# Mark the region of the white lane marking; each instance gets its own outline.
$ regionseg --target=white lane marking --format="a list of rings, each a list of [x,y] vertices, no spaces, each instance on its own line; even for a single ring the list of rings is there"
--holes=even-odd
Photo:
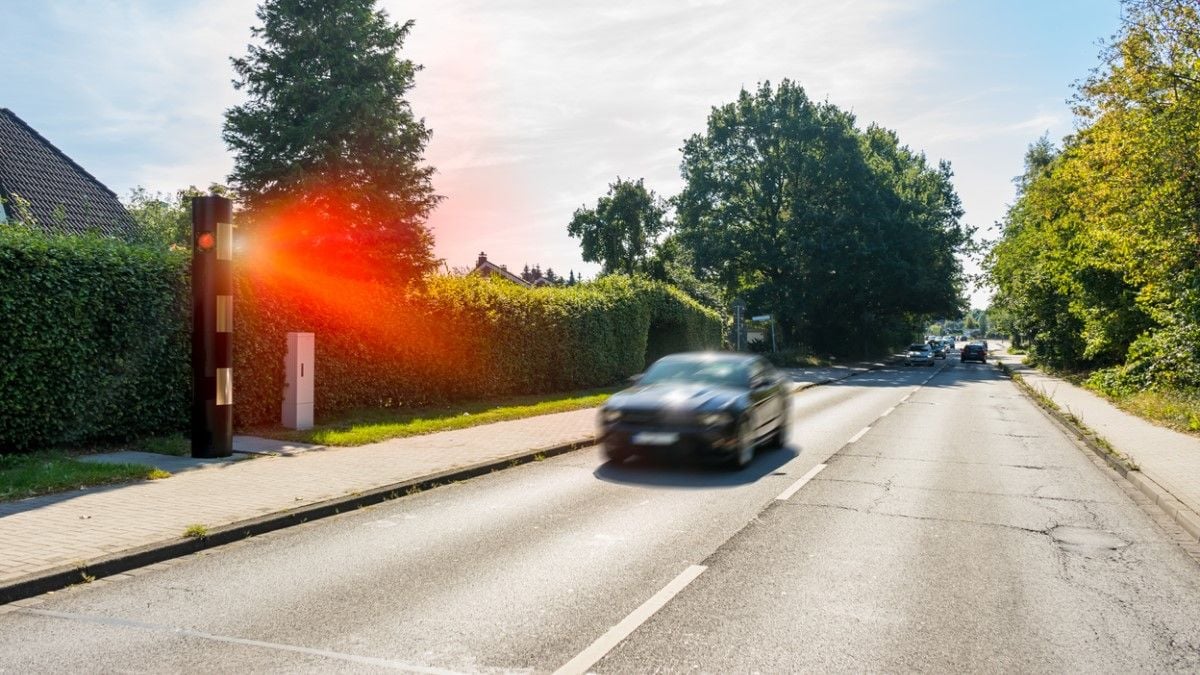
[[[169,633],[173,635],[238,645],[255,647],[322,657],[365,665],[431,675],[457,675],[456,671],[420,666],[383,658],[363,656],[320,649],[212,634],[189,629],[115,618],[93,616],[30,608],[20,608],[18,612],[48,617],[110,626]]]
[[[787,500],[809,481],[818,473],[828,466],[826,464],[818,464],[811,469],[804,475],[778,496],[777,495],[776,500]]]
[[[700,565],[691,565],[657,593],[572,659],[557,670],[554,675],[582,675],[617,645],[660,609],[707,568]]]
[[[888,416],[891,413],[895,410],[895,406],[892,406],[881,414],[880,418]]]
[[[868,426],[862,429],[849,439],[848,443],[854,443],[863,437],[872,427]]]

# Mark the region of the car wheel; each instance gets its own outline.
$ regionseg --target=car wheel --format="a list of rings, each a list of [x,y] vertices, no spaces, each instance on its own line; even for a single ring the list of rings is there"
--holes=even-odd
[[[753,460],[755,452],[755,447],[753,435],[753,430],[748,419],[743,419],[738,423],[737,432],[737,446],[734,456],[731,461],[731,468],[737,470],[741,470],[749,466]]]

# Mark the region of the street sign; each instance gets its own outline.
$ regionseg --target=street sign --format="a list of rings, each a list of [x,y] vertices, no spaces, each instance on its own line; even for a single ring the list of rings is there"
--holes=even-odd
[[[764,315],[760,315],[751,317],[751,320],[756,321],[768,321],[772,319],[772,315],[768,314]]]

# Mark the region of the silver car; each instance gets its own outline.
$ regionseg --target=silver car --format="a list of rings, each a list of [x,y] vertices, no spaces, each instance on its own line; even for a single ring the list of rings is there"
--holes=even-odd
[[[931,348],[928,344],[916,343],[909,346],[904,363],[907,366],[917,365],[934,366],[934,355]]]

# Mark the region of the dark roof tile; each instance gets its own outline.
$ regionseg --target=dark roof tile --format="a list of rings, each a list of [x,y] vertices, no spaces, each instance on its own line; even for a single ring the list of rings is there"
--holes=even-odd
[[[48,230],[78,234],[95,231],[111,236],[125,236],[137,226],[115,194],[9,110],[0,107],[0,197],[10,219],[31,221],[38,226]]]

